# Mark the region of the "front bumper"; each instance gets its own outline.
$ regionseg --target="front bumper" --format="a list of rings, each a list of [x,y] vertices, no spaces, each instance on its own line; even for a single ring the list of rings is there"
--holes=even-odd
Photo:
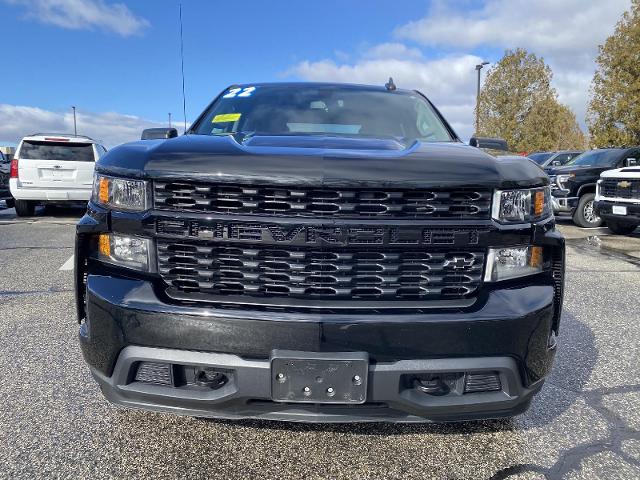
[[[402,314],[318,314],[227,311],[166,304],[149,281],[90,274],[87,278],[86,319],[79,330],[83,354],[106,398],[121,405],[183,414],[224,418],[255,418],[314,422],[389,421],[399,422],[459,420],[513,416],[525,410],[551,368],[555,353],[554,286],[543,281],[536,285],[516,286],[492,291],[482,303],[466,311]],[[270,359],[274,349],[314,352],[366,352],[369,357],[367,400],[363,405],[339,405],[280,403],[272,401]],[[143,361],[224,368],[229,374],[230,381],[219,390],[198,390],[146,384],[134,380],[136,366]],[[497,372],[501,380],[501,390],[468,394],[429,395],[404,386],[408,375],[444,374],[448,372]]]
[[[594,202],[594,207],[597,214],[605,220],[613,220],[630,223],[640,223],[640,202],[634,203],[628,201],[624,202],[620,202],[605,200],[601,200]],[[613,214],[613,206],[622,206],[626,207],[627,215]]]
[[[577,206],[578,205],[579,197],[559,197],[551,196],[553,210],[555,214],[560,213],[573,213]]]
[[[112,376],[108,377],[95,370],[91,370],[107,399],[114,403],[130,407],[185,415],[231,419],[253,419],[313,422],[365,422],[382,421],[405,422],[446,421],[513,416],[526,410],[533,396],[542,387],[542,380],[529,388],[522,387],[516,361],[508,357],[492,357],[420,360],[407,360],[369,365],[367,402],[359,405],[280,403],[271,401],[271,364],[269,360],[244,359],[236,355],[129,346],[121,352]],[[150,384],[131,380],[139,363],[151,361],[217,368],[227,372],[229,381],[219,389],[199,388],[189,385],[178,387]],[[458,395],[428,395],[406,384],[406,377],[431,373],[494,371],[502,383],[499,391]]]

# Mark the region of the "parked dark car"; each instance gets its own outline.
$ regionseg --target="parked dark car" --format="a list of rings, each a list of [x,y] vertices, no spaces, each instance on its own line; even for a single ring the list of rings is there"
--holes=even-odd
[[[116,147],[97,162],[92,200],[77,227],[75,269],[79,336],[84,357],[107,399],[121,405],[187,415],[319,422],[460,420],[512,416],[525,411],[552,368],[562,308],[564,268],[564,239],[554,226],[548,176],[531,162],[511,159],[496,160],[480,148],[502,148],[500,142],[474,140],[475,147],[465,145],[426,97],[415,91],[359,85],[287,83],[234,86],[221,93],[182,137],[142,141]]]
[[[14,201],[11,195],[9,187],[9,182],[11,167],[11,162],[8,156],[1,152],[0,153],[0,200],[4,200],[7,207],[11,208],[14,204]]]
[[[572,160],[564,166],[546,169],[552,181],[552,199],[554,212],[571,214],[576,225],[583,227],[599,227],[604,222],[594,209],[594,203],[596,191],[596,185],[601,173],[607,170],[623,167],[630,158],[634,160],[640,157],[640,146],[631,148],[605,149],[598,149],[585,152]]]
[[[584,152],[580,151],[558,151],[556,152],[539,152],[527,155],[527,157],[537,163],[541,168],[545,169],[549,167],[558,167],[564,165],[574,158]]]

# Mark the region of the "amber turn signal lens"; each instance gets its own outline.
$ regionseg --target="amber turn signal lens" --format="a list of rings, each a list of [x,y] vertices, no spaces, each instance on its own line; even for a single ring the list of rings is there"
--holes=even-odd
[[[109,181],[106,177],[101,177],[99,181],[99,199],[101,203],[107,204],[109,201]]]
[[[531,267],[535,267],[537,268],[541,266],[542,266],[543,258],[543,252],[542,247],[534,246],[535,247],[531,247],[530,257],[530,261],[529,263]]]
[[[544,211],[544,191],[539,190],[535,192],[534,205],[534,214],[537,216],[542,215]]]
[[[106,257],[110,257],[111,255],[111,245],[110,238],[109,234],[100,234],[99,237],[99,250],[100,254]]]

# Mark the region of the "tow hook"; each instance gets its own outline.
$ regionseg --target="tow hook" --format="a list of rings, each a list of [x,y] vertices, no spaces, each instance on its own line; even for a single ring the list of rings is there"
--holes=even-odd
[[[448,394],[450,390],[448,386],[444,383],[440,377],[436,376],[428,378],[416,378],[414,381],[414,388],[423,393],[436,396],[440,396]]]
[[[213,389],[217,389],[223,386],[227,381],[227,377],[223,373],[210,368],[205,368],[196,372],[196,385],[204,387],[208,387]]]

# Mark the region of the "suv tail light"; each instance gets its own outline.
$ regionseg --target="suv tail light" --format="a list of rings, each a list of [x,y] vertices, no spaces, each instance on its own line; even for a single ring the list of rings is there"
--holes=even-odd
[[[10,178],[18,178],[18,159],[14,157],[11,161],[10,168]]]

